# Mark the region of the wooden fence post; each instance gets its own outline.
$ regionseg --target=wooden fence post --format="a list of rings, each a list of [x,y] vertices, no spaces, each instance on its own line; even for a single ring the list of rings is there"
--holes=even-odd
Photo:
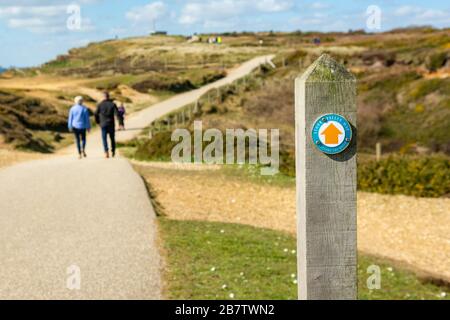
[[[379,141],[376,145],[376,160],[377,162],[381,161],[382,153],[382,146],[380,142]]]
[[[298,242],[298,268],[299,300],[348,300],[357,298],[357,259],[356,174],[356,81],[353,75],[327,55],[323,55],[307,69],[303,75],[296,79],[296,138]]]
[[[199,113],[199,102],[197,99],[194,106],[193,114],[196,115]]]

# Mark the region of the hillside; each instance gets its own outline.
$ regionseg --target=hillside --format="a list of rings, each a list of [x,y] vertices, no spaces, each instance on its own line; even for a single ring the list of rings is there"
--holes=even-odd
[[[419,154],[450,153],[450,50],[450,30],[406,29],[373,35],[360,33],[352,34],[285,34],[272,36],[280,46],[275,62],[277,69],[266,67],[255,73],[247,82],[222,90],[220,99],[209,100],[205,97],[201,102],[199,113],[194,117],[202,120],[205,128],[211,127],[223,129],[237,127],[248,128],[280,128],[281,136],[283,163],[286,172],[293,173],[294,163],[294,90],[293,79],[298,76],[323,52],[327,52],[357,75],[358,83],[359,150],[363,153],[374,153],[376,142],[381,142],[385,153]],[[139,156],[150,153],[156,158],[166,158],[171,155],[166,153],[170,148],[159,149],[159,138],[170,143],[169,132],[157,134],[154,140],[140,145]],[[314,45],[309,42],[312,37],[319,37],[324,40],[321,45]],[[192,128],[191,123],[186,126]]]
[[[267,53],[277,53],[275,71],[266,65],[244,84],[221,91],[220,104],[216,99],[202,102],[197,118],[201,117],[206,127],[281,128],[284,166],[293,167],[293,79],[323,52],[327,52],[355,73],[359,81],[358,109],[360,130],[359,135],[360,151],[373,152],[376,142],[382,142],[384,152],[421,153],[429,154],[436,152],[450,153],[450,58],[450,31],[419,28],[397,30],[380,34],[366,34],[362,32],[342,33],[257,33],[223,34],[223,45],[205,43],[209,35],[201,35],[201,41],[191,42],[182,37],[168,36],[157,36],[116,40],[94,43],[82,48],[75,48],[38,68],[10,71],[0,75],[0,90],[37,102],[51,115],[57,110],[60,120],[65,116],[74,96],[80,94],[90,96],[92,108],[101,90],[111,90],[117,100],[129,103],[129,110],[137,110],[178,93],[194,89],[223,77],[227,69],[255,56]],[[61,122],[56,131],[54,125],[30,126],[27,121],[11,122],[2,110],[1,117],[21,132],[23,124],[32,135],[44,127],[52,132],[62,131]],[[24,143],[9,133],[1,132],[7,142],[23,146],[34,145],[30,140]],[[3,99],[1,108],[11,110],[11,99]],[[153,154],[158,156],[159,149],[151,147]],[[321,45],[313,44],[314,39],[321,39]]]
[[[42,152],[51,152],[60,145],[68,144],[71,140],[66,140],[65,118],[75,95],[85,95],[89,108],[93,109],[103,90],[111,91],[116,100],[126,103],[129,112],[137,111],[167,98],[175,94],[195,89],[224,77],[227,69],[235,66],[267,51],[265,48],[237,47],[225,44],[220,46],[203,43],[189,43],[182,37],[153,37],[148,37],[114,40],[90,44],[86,47],[76,48],[37,68],[20,69],[10,70],[0,75],[0,133],[3,142],[18,148]]]

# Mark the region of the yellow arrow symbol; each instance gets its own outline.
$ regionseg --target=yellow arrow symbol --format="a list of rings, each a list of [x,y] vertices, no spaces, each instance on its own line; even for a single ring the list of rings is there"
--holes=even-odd
[[[325,144],[327,144],[334,145],[339,144],[339,135],[344,134],[332,123],[320,134],[325,136]]]

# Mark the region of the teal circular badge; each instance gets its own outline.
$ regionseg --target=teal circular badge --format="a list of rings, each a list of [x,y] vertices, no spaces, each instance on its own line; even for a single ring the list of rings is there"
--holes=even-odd
[[[333,155],[341,153],[347,149],[351,143],[353,135],[351,125],[343,116],[336,114],[326,114],[317,119],[313,126],[312,135],[313,142],[320,151],[326,154]]]

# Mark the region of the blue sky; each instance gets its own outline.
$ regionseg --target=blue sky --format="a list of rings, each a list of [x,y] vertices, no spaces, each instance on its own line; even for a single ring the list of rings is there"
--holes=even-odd
[[[172,34],[191,34],[195,32],[250,31],[265,31],[269,30],[284,31],[302,30],[335,31],[346,31],[350,29],[367,29],[367,8],[371,5],[377,5],[381,10],[380,31],[412,25],[432,25],[439,28],[450,27],[450,1],[432,0],[425,1],[413,0],[340,0],[158,0],[154,1],[144,0],[0,0],[0,39],[2,47],[0,54],[0,66],[31,66],[38,65],[49,60],[71,48],[83,46],[90,42],[114,38],[116,36],[122,37],[145,35],[154,29],[169,31]],[[81,23],[78,28],[67,28],[67,21],[79,21],[73,11],[68,12],[69,5],[77,4],[80,9]]]

